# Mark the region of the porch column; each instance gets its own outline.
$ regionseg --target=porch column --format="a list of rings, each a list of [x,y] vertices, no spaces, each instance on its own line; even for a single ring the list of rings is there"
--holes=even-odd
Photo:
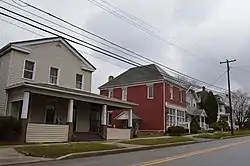
[[[101,133],[104,139],[106,140],[107,138],[107,105],[103,105],[102,107],[101,118]]]
[[[132,116],[133,112],[132,114],[132,109],[129,110],[128,119],[128,127],[131,128],[132,128]]]
[[[28,116],[29,106],[30,96],[30,92],[24,92],[23,97],[23,101],[21,113],[21,120],[22,130],[21,128],[22,132],[21,130],[20,140],[21,142],[25,142],[26,140],[26,133],[28,121]]]
[[[73,120],[73,110],[74,100],[72,99],[70,99],[68,105],[68,109],[67,122],[69,126],[68,141],[71,141],[73,134],[73,122],[72,124]]]
[[[200,123],[199,121],[200,124],[201,129],[202,127],[202,116],[200,116]]]

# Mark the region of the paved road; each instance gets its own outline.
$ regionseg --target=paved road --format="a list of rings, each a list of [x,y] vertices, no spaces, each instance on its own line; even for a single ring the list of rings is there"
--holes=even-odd
[[[145,166],[153,165],[160,166],[188,166],[186,165],[195,166],[212,166],[216,165],[223,166],[250,166],[250,159],[249,161],[250,154],[250,137],[241,137],[243,138],[238,138],[201,143],[190,145],[175,147],[153,150],[144,151],[127,153],[121,154],[104,156],[85,158],[65,160],[58,161],[54,161],[43,163],[39,163],[27,165],[21,165],[24,166],[76,166],[140,166],[138,165]]]

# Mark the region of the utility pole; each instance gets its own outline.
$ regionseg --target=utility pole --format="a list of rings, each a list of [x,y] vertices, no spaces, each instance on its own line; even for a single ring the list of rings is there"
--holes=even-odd
[[[230,119],[231,123],[230,121],[231,127],[231,135],[234,135],[233,123],[232,110],[231,95],[230,79],[230,68],[229,63],[237,61],[235,60],[237,59],[230,60],[226,59],[226,61],[222,62],[219,63],[222,64],[226,63],[227,65],[227,69],[228,83],[228,92],[229,100],[230,114]]]

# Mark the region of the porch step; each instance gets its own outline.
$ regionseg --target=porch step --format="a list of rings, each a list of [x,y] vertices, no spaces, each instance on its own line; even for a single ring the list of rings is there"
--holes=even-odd
[[[99,133],[93,132],[77,132],[76,134],[75,132],[73,139],[72,137],[72,141],[76,141],[74,142],[81,141],[99,141],[103,140],[103,138]]]

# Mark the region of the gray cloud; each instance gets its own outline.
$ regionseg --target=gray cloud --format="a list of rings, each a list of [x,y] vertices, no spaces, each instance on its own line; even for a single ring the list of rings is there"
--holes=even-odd
[[[250,92],[248,84],[249,78],[247,77],[248,69],[250,72],[250,65],[247,64],[250,60],[249,52],[250,24],[249,20],[250,16],[249,8],[250,2],[243,0],[239,1],[229,0],[194,0],[184,1],[180,0],[158,1],[133,0],[125,1],[108,1],[158,28],[157,32],[168,41],[173,42],[175,46],[167,44],[153,37],[112,15],[95,6],[87,1],[76,1],[70,2],[66,0],[48,1],[42,1],[28,0],[26,1],[40,7],[72,22],[125,47],[159,62],[192,76],[208,82],[213,83],[226,68],[225,64],[220,66],[219,62],[226,59],[236,58],[237,62],[233,65],[232,72],[232,86],[234,90],[240,88]],[[90,51],[82,47],[75,45],[78,50],[87,51],[94,56],[84,55],[98,68],[93,77],[93,85],[92,90],[98,93],[97,87],[106,82],[109,75],[117,75],[132,66]],[[0,46],[6,44],[10,41],[20,40],[37,37],[38,36],[22,30],[0,21]],[[215,84],[226,88],[226,74]],[[105,60],[104,61],[93,57],[98,57]],[[40,33],[39,30],[31,29]],[[83,38],[81,35],[76,36]],[[110,61],[111,63],[105,62]]]

